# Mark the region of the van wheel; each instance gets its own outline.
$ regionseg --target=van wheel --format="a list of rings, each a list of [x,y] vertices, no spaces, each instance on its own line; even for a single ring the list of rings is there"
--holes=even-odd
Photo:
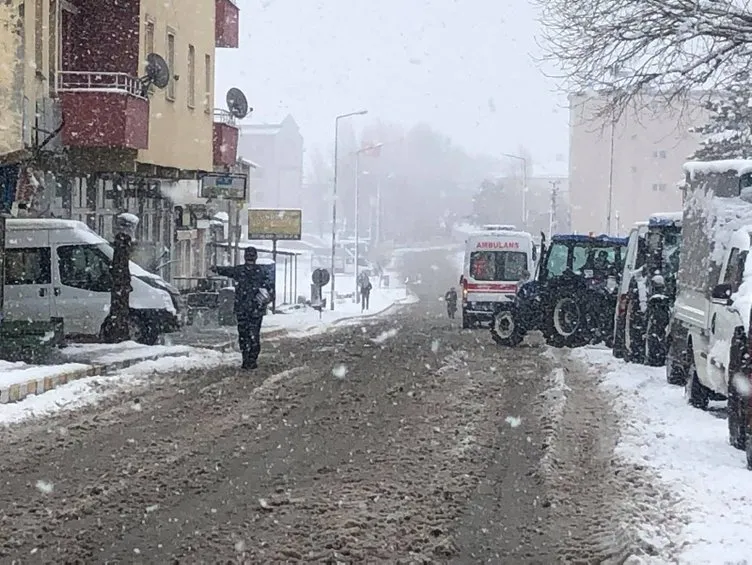
[[[471,328],[472,325],[472,321],[470,317],[463,312],[462,317],[462,327],[463,329],[467,329]]]
[[[644,364],[644,359],[645,347],[643,326],[642,321],[643,316],[639,306],[639,299],[632,297],[628,302],[625,325],[625,342],[626,354],[625,358],[627,362],[631,363]]]
[[[645,333],[645,364],[655,367],[659,367],[664,365],[666,361],[666,329],[668,322],[668,312],[662,307],[656,307],[648,311],[647,321]]]
[[[687,364],[686,360],[691,351],[684,350],[677,353],[675,343],[677,341],[672,339],[669,345],[665,368],[666,370],[666,379],[668,384],[681,386],[685,385],[687,378],[686,368]]]
[[[495,314],[492,322],[490,332],[495,343],[503,346],[514,347],[518,345],[522,342],[523,338],[522,332],[512,310],[505,309],[500,311]]]
[[[702,410],[706,410],[709,403],[710,391],[699,380],[694,361],[692,361],[689,368],[685,385],[685,393],[684,395],[689,405]]]
[[[129,336],[131,340],[144,345],[156,345],[159,340],[159,332],[151,326],[148,323],[143,317],[135,315],[131,315],[129,319]]]
[[[728,385],[727,417],[729,432],[729,441],[730,445],[737,449],[744,450],[746,445],[747,427],[747,398],[741,395],[735,381],[738,379],[746,379],[747,377],[739,371],[734,371]]]

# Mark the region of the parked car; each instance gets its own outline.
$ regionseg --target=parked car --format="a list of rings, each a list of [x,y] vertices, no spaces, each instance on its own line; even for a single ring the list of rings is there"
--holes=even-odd
[[[48,321],[52,318],[62,318],[66,336],[100,337],[103,322],[109,313],[112,283],[110,265],[114,252],[110,244],[82,222],[54,219],[8,219],[6,225],[5,315],[8,320]],[[175,331],[179,328],[178,309],[179,302],[169,284],[158,276],[150,274],[131,261],[130,326],[132,339],[147,344],[155,344],[161,334]]]
[[[752,236],[752,160],[686,163],[685,168],[687,176],[676,303],[670,323],[666,372],[669,383],[684,384],[687,401],[693,406],[705,410],[710,400],[728,400],[729,441],[734,447],[746,450],[748,466],[752,469],[752,431],[747,391],[750,384],[750,317],[752,309],[752,281],[746,273],[752,273],[752,262],[748,261]]]

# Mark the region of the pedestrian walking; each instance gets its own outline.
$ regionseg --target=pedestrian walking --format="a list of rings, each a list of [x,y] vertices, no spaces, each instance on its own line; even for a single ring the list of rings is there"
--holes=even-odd
[[[453,286],[445,295],[445,299],[447,307],[447,311],[449,319],[454,319],[457,311],[457,306],[458,296],[456,291]]]
[[[273,301],[275,291],[272,282],[268,280],[260,266],[256,264],[258,253],[254,247],[247,247],[244,254],[245,264],[235,266],[215,266],[210,269],[220,276],[232,278],[235,282],[235,294],[234,311],[237,321],[239,346],[242,354],[242,369],[253,370],[257,368],[257,360],[261,349],[260,338],[261,325],[269,304]]]
[[[372,285],[369,278],[368,274],[364,272],[360,274],[359,280],[361,303],[361,310],[362,312],[369,309],[370,301],[370,293],[372,289]]]

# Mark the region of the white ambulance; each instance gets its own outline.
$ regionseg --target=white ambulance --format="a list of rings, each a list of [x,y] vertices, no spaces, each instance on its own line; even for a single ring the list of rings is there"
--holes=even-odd
[[[530,233],[505,229],[492,230],[484,226],[483,230],[470,235],[466,241],[463,271],[460,281],[462,297],[462,316],[463,328],[468,328],[481,322],[492,322],[495,309],[499,303],[514,301],[519,284],[528,281],[533,273],[536,259],[536,249]]]

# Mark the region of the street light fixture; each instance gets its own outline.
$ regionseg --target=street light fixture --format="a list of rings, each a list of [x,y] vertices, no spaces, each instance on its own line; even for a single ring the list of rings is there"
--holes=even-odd
[[[359,208],[359,159],[361,154],[377,150],[385,144],[381,143],[377,143],[372,145],[362,148],[354,152],[355,158],[355,258],[355,268],[354,272],[355,276],[355,301],[356,303],[360,300],[359,293],[359,225],[360,221]]]
[[[501,153],[502,156],[509,158],[518,160],[522,162],[523,170],[523,177],[522,200],[522,230],[526,229],[527,219],[527,205],[526,201],[527,195],[527,158],[520,156],[511,154]]]
[[[335,268],[336,246],[336,218],[337,188],[338,158],[338,142],[339,120],[349,117],[368,114],[368,110],[362,110],[360,111],[347,113],[336,116],[335,121],[334,158],[333,200],[332,201],[332,233],[331,266],[331,282],[330,309],[334,311],[335,305]]]

